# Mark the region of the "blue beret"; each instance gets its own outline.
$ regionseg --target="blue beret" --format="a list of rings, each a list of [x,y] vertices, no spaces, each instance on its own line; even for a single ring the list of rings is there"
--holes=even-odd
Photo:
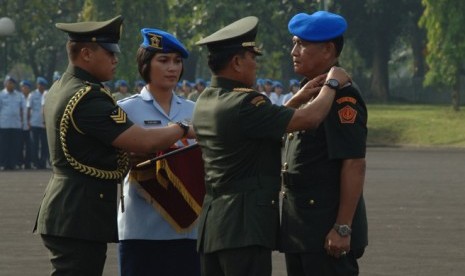
[[[29,86],[27,87],[32,88],[32,86],[31,82],[30,82],[27,80],[23,80],[20,82],[20,86]]]
[[[264,85],[264,80],[260,78],[259,78],[257,79],[256,80],[256,84],[262,86]]]
[[[135,86],[145,86],[145,82],[141,80],[137,80],[136,82],[135,80]]]
[[[292,86],[299,86],[300,83],[299,82],[297,79],[292,79],[289,81],[289,85]]]
[[[283,86],[281,82],[279,81],[274,81],[273,83],[273,87],[278,87],[283,88]]]
[[[312,14],[300,13],[296,15],[289,21],[288,28],[290,33],[306,41],[318,42],[322,42],[330,40],[340,36],[344,33],[347,28],[347,22],[342,16],[324,11],[319,11]]]
[[[196,80],[196,84],[200,84],[204,86],[206,85],[205,79],[204,81],[202,78],[197,78]]]
[[[270,79],[264,79],[263,82],[263,84],[266,84],[273,85],[273,81]]]
[[[140,47],[154,51],[159,51],[167,53],[172,52],[179,52],[183,58],[187,58],[189,54],[187,50],[183,44],[172,35],[166,32],[157,29],[143,28],[141,31],[143,38],[143,42]]]
[[[48,81],[43,77],[39,77],[41,76],[37,77],[36,82],[38,84],[46,86],[48,85]]]
[[[7,75],[4,80],[4,84],[6,84],[6,82],[10,81],[16,84],[17,82],[12,76],[8,75]]]
[[[127,87],[128,85],[127,81],[125,80],[117,80],[115,83],[115,87],[121,87],[119,86]]]

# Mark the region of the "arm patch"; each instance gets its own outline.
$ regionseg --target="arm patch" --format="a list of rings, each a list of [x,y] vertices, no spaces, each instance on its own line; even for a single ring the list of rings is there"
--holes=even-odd
[[[122,124],[126,123],[127,119],[127,114],[118,106],[111,112],[110,116],[113,121],[118,124]]]
[[[253,98],[250,102],[251,104],[256,106],[257,107],[262,104],[266,102],[265,98],[263,97],[265,96],[257,96]]]

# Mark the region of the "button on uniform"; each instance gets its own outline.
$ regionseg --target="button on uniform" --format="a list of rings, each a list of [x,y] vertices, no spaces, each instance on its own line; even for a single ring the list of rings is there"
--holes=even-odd
[[[309,205],[314,205],[315,204],[315,200],[313,199],[311,199],[308,201]]]

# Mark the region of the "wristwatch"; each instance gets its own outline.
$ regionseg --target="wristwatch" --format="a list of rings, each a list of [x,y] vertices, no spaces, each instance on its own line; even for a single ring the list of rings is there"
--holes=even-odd
[[[343,225],[338,224],[334,224],[334,227],[333,227],[338,234],[343,237],[345,237],[351,235],[352,230],[349,225],[341,224]]]
[[[339,88],[339,81],[335,79],[329,79],[323,84],[337,91]]]
[[[184,131],[183,136],[184,137],[186,137],[188,133],[190,127],[188,123],[185,121],[179,121],[175,123],[180,126],[183,130]]]

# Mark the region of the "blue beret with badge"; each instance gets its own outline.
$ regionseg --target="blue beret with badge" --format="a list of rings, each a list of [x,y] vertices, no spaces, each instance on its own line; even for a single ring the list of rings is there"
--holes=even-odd
[[[288,28],[290,33],[304,40],[312,42],[323,42],[331,40],[337,37],[342,36],[347,28],[347,22],[342,16],[325,11],[319,11],[312,14],[300,13],[291,18],[288,24]]]
[[[146,28],[141,29],[141,33],[143,37],[143,41],[140,47],[144,48],[151,51],[158,51],[166,53],[177,52],[181,54],[182,58],[187,58],[189,54],[186,48],[177,38],[170,34],[164,31],[158,29]]]
[[[56,23],[56,28],[68,33],[69,40],[73,42],[94,42],[99,44],[103,48],[111,52],[120,53],[118,42],[120,38],[123,17],[120,15],[106,21],[92,21],[72,23]]]

